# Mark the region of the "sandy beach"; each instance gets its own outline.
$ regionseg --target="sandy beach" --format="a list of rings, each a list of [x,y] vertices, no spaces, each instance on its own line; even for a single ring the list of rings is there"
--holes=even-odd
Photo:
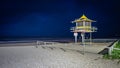
[[[102,58],[102,55],[98,54],[98,52],[102,50],[110,44],[112,43],[105,43],[103,46],[103,43],[93,43],[93,45],[86,45],[85,48],[85,54],[83,54],[83,46],[81,46],[78,44],[71,43],[63,44],[46,45],[39,45],[37,49],[35,46],[32,46],[36,44],[34,43],[23,43],[17,44],[11,43],[13,44],[0,44],[1,45],[22,45],[20,46],[3,47],[0,47],[0,68],[120,68],[120,64],[117,64],[117,60],[107,60]],[[25,45],[27,46],[22,46]]]

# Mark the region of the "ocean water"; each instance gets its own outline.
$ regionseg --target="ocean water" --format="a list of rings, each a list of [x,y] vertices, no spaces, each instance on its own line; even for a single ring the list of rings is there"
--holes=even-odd
[[[19,38],[13,37],[15,38],[4,38],[0,39],[0,43],[25,43],[26,41],[26,43],[39,41],[52,42],[66,43],[69,43],[74,42],[74,38],[56,38],[52,37],[54,38],[48,38],[46,37],[42,38],[44,37],[40,38],[42,37],[35,38],[37,37],[33,38],[29,38],[31,37],[25,38]],[[107,39],[100,38],[102,39],[97,38],[99,39],[92,39],[92,42],[97,42],[101,43],[108,42],[114,42],[116,40],[118,39],[114,39],[110,38],[109,39],[105,38]],[[91,40],[89,39],[85,39],[86,42],[89,42]],[[81,42],[81,40],[79,37],[78,42]]]
[[[39,41],[50,42],[54,42],[65,43],[74,42],[74,39],[70,38],[2,38],[4,39],[0,39],[0,43],[27,43]]]

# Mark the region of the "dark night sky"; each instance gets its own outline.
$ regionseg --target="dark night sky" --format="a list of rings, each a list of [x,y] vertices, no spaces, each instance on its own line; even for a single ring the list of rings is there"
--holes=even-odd
[[[120,38],[120,24],[119,20],[120,16],[120,4],[119,0],[26,0],[4,0],[0,2],[0,12],[1,10],[0,17],[0,37],[72,37],[73,35],[70,31],[70,27],[74,26],[72,25],[74,24],[70,23],[72,21],[77,18],[78,18],[83,14],[84,14],[89,18],[93,20],[94,20],[98,21],[92,24],[97,27],[98,27],[98,30],[95,34],[94,32],[94,37],[99,38],[104,38],[102,37],[111,38],[117,37],[115,38]]]

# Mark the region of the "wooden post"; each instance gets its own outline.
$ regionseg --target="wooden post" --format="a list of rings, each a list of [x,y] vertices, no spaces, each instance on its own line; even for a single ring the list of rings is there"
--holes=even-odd
[[[36,46],[36,48],[38,48],[39,42],[40,41],[35,42],[37,43]]]
[[[109,55],[112,55],[112,50],[110,46],[108,49],[109,51]]]

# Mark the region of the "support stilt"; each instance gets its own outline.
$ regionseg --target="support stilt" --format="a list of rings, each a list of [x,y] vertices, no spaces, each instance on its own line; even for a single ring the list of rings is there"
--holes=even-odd
[[[90,32],[90,45],[92,45],[92,32]]]
[[[75,36],[75,43],[77,43],[77,36]]]
[[[82,40],[83,50],[83,54],[85,54],[85,33],[81,33]]]
[[[77,43],[77,39],[78,33],[75,32],[74,35],[75,39],[75,43]]]

